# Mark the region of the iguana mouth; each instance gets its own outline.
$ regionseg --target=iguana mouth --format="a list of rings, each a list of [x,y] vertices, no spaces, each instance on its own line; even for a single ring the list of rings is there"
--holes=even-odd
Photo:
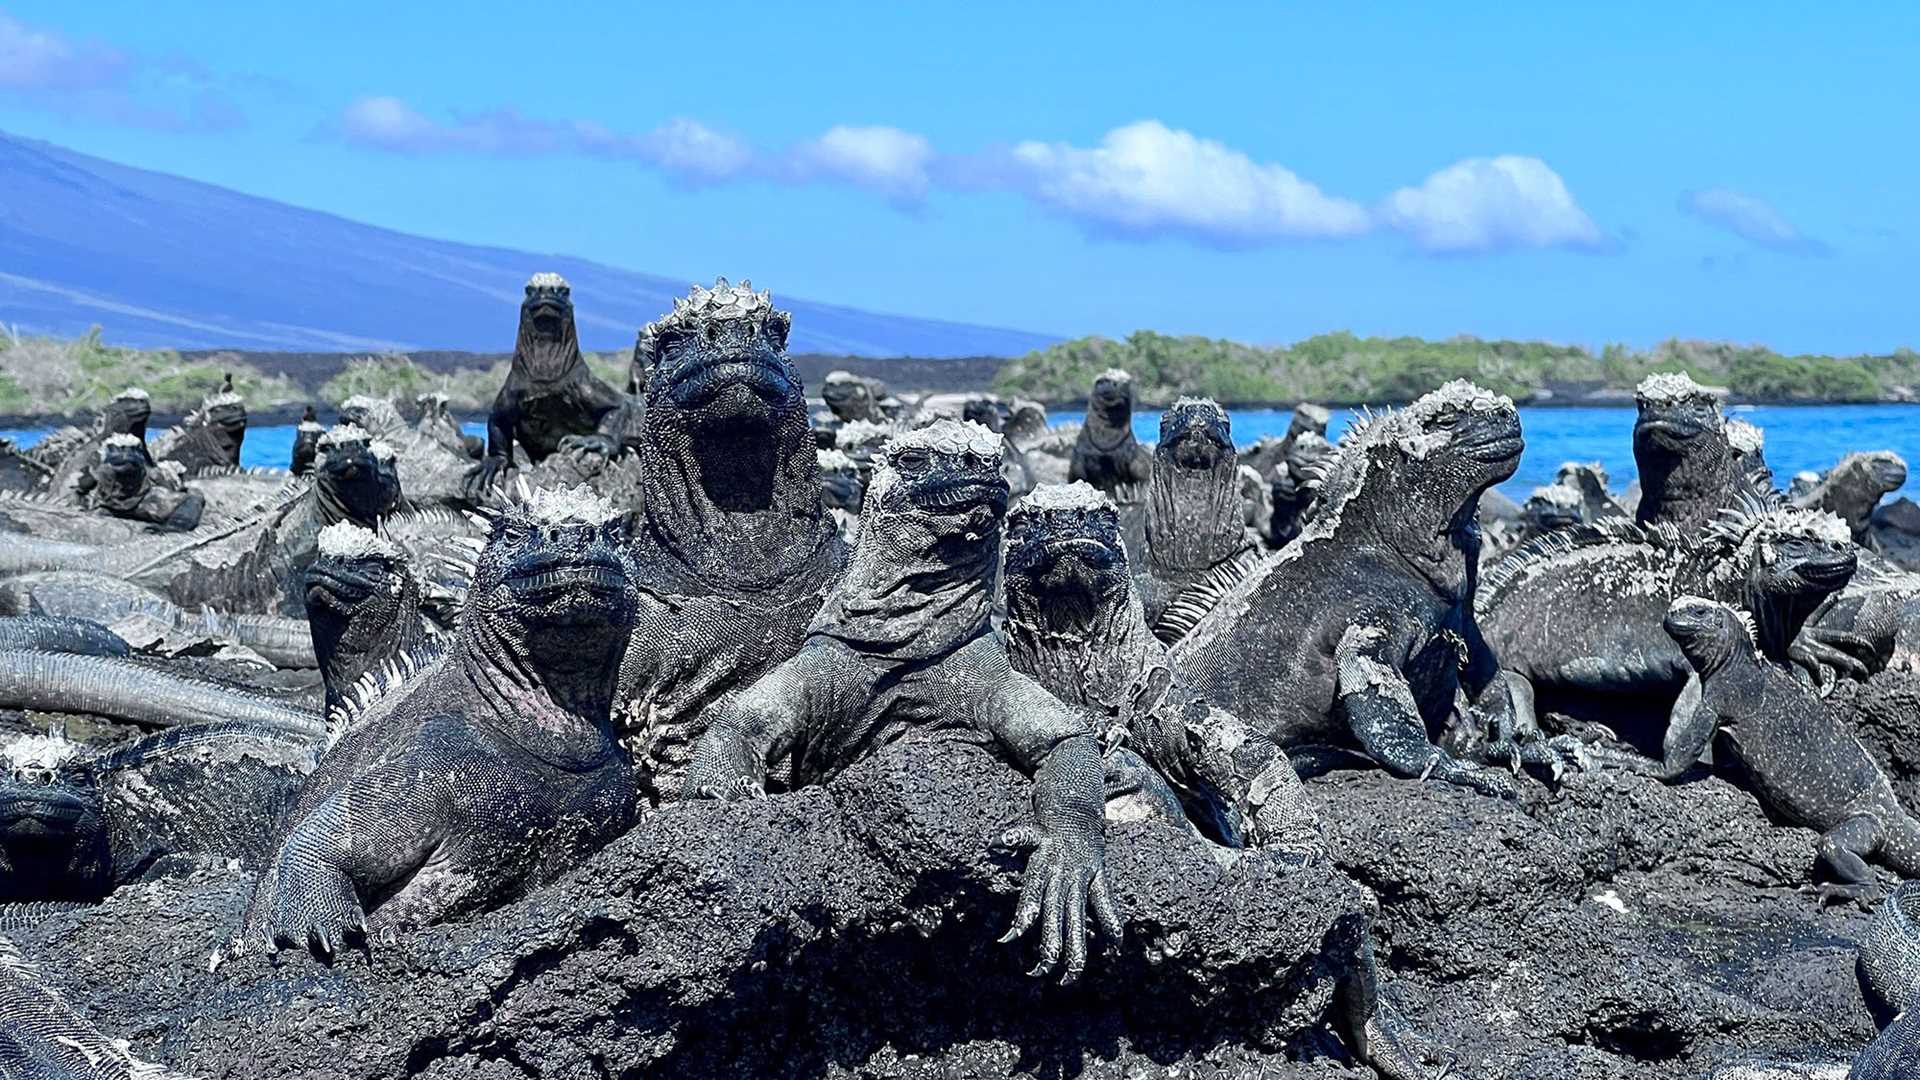
[[[563,561],[552,557],[532,560],[532,565],[517,567],[506,576],[506,584],[516,597],[529,604],[543,604],[578,594],[603,599],[619,597],[627,589],[627,575],[618,564],[608,558],[595,557],[580,561]]]
[[[1706,429],[1705,425],[1689,420],[1669,418],[1643,419],[1638,426],[1641,431],[1656,437],[1662,442],[1670,446],[1687,442],[1705,433]]]
[[[1795,567],[1794,572],[1797,577],[1811,586],[1822,589],[1837,589],[1850,580],[1856,571],[1857,559],[1851,552],[1837,553],[1830,558],[1809,559]]]
[[[378,586],[370,577],[355,572],[345,567],[332,565],[322,560],[309,567],[306,597],[309,604],[317,604],[337,612],[350,614],[354,608],[373,595]]]
[[[723,357],[689,364],[674,371],[669,378],[668,387],[683,407],[695,407],[710,400],[728,388],[736,386],[746,387],[767,401],[779,401],[791,393],[792,387],[784,371],[776,365],[757,360],[737,357]]]
[[[969,479],[933,485],[916,492],[914,500],[922,509],[944,515],[959,515],[983,508],[990,509],[995,517],[1005,512],[1009,496],[1008,485],[1002,480],[986,480]]]
[[[0,834],[21,837],[41,837],[50,838],[69,834],[92,810],[88,803],[70,793],[48,788],[34,790],[30,797],[13,797],[0,802]]]
[[[1524,439],[1517,435],[1503,434],[1464,445],[1460,449],[1460,453],[1469,458],[1485,463],[1504,463],[1517,460],[1524,449]]]

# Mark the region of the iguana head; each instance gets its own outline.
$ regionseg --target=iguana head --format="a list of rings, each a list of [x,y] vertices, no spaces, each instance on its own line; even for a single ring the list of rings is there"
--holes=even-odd
[[[520,312],[514,364],[536,384],[553,383],[567,376],[581,362],[570,285],[557,273],[543,272],[532,275],[525,286]]]
[[[152,409],[149,396],[143,389],[130,387],[117,394],[103,409],[101,417],[101,431],[105,434],[131,434],[144,441]]]
[[[347,520],[371,529],[398,505],[401,493],[395,453],[391,447],[374,439],[363,429],[350,423],[337,425],[320,436],[316,444],[318,455],[314,472],[315,491],[332,521]]]
[[[496,515],[487,541],[478,558],[462,623],[479,623],[514,647],[517,655],[554,670],[576,670],[603,662],[609,645],[623,649],[626,631],[633,621],[638,600],[625,516],[587,487],[535,490]]]
[[[340,694],[370,669],[393,660],[420,637],[421,590],[399,549],[381,536],[347,520],[324,527],[318,538],[319,555],[306,570],[304,600],[315,649],[327,691],[329,707],[335,705]]]
[[[205,398],[198,412],[201,425],[217,438],[230,459],[230,464],[238,464],[239,452],[248,424],[248,418],[243,398],[232,389],[232,377],[228,375],[219,391]]]
[[[825,506],[858,515],[864,498],[865,486],[858,463],[845,452],[837,449],[816,451]]]
[[[1454,381],[1424,396],[1406,408],[1359,420],[1345,435],[1322,487],[1323,506],[1313,527],[1326,532],[1338,527],[1352,511],[1362,509],[1366,529],[1419,566],[1446,557],[1454,533],[1473,519],[1481,493],[1515,473],[1524,445],[1519,416],[1512,400],[1464,381]]]
[[[1209,398],[1181,398],[1163,412],[1149,485],[1147,523],[1149,560],[1156,566],[1184,570],[1205,569],[1246,546],[1244,520],[1237,475],[1238,464],[1227,411]]]
[[[107,854],[103,798],[97,778],[81,763],[80,746],[57,736],[16,736],[0,745],[0,900],[52,898],[77,895],[96,895],[105,884]]]
[[[1010,618],[1051,633],[1087,633],[1102,612],[1115,605],[1124,605],[1132,587],[1128,560],[1121,540],[1118,512],[1108,496],[1082,481],[1067,484],[1043,484],[1018,502],[1008,516],[1005,570],[1005,594]]]
[[[1125,430],[1130,429],[1132,411],[1134,406],[1134,389],[1132,376],[1123,369],[1110,368],[1096,376],[1089,399],[1088,408],[1089,416],[1098,415],[1107,425]]]
[[[746,280],[736,287],[719,277],[712,289],[695,286],[686,298],[676,298],[672,312],[643,329],[637,351],[646,357],[649,420],[657,409],[676,411],[691,425],[722,425],[746,422],[769,425],[781,414],[797,408],[805,415],[801,383],[785,352],[792,316],[772,306],[768,292],[754,292]]]
[[[835,417],[844,422],[856,420],[879,421],[884,419],[879,403],[885,392],[884,385],[877,380],[855,375],[849,372],[837,370],[829,373],[822,383],[822,398]]]
[[[1846,523],[1828,512],[1777,507],[1767,493],[1746,491],[1732,506],[1722,510],[1707,531],[1714,545],[1707,550],[1717,561],[1711,573],[1740,576],[1744,607],[1762,617],[1756,624],[1756,643],[1773,659],[1785,661],[1789,645],[1813,610],[1850,581],[1857,568],[1857,551]]]
[[[1584,501],[1580,492],[1568,483],[1556,483],[1535,488],[1522,506],[1522,516],[1529,528],[1536,532],[1543,532],[1580,523],[1584,520]]]
[[[862,534],[896,545],[903,551],[922,551],[958,546],[970,547],[997,540],[1010,496],[1009,485],[1001,473],[1002,437],[977,424],[942,419],[929,427],[894,435],[878,458],[867,494]]]
[[[1636,457],[1645,447],[1656,453],[1676,455],[1704,436],[1714,436],[1724,440],[1725,422],[1718,396],[1711,390],[1696,383],[1685,373],[1661,373],[1648,376],[1637,386],[1635,395],[1638,412],[1634,432]]]
[[[290,456],[290,470],[294,476],[310,476],[317,459],[319,440],[326,430],[325,426],[318,422],[312,405],[308,405],[296,428]]]
[[[1673,601],[1662,620],[1663,629],[1672,638],[1692,667],[1703,675],[1716,673],[1736,658],[1759,656],[1756,633],[1750,616],[1724,603],[1696,596],[1683,596]]]
[[[1010,415],[1010,408],[1003,402],[988,396],[975,396],[967,399],[962,407],[962,420],[977,423],[997,433],[1003,433]]]
[[[1288,440],[1296,440],[1305,433],[1324,437],[1330,422],[1330,413],[1325,407],[1311,403],[1303,402],[1297,404],[1291,415],[1289,426],[1284,438]]]
[[[1827,507],[1842,515],[1856,531],[1863,529],[1881,498],[1905,485],[1908,475],[1907,464],[1896,452],[1884,451],[1850,453],[1834,469],[1829,479],[1829,492],[1824,501]]]
[[[114,434],[103,440],[98,451],[98,460],[91,471],[95,482],[93,497],[96,502],[110,510],[128,510],[138,503],[152,487],[148,455],[144,443],[133,434]]]

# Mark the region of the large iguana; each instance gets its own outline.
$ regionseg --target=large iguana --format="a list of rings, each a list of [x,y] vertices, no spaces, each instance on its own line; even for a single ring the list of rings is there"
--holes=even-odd
[[[1473,606],[1479,550],[1476,510],[1481,492],[1514,474],[1524,443],[1513,402],[1458,380],[1397,411],[1363,420],[1347,433],[1322,489],[1323,506],[1297,540],[1259,565],[1172,649],[1173,665],[1190,687],[1233,711],[1286,748],[1333,743],[1357,748],[1398,777],[1438,779],[1500,796],[1517,792],[1511,776],[1454,757],[1436,745],[1429,731],[1451,716],[1459,689],[1478,701],[1497,683],[1497,665],[1474,645]]]
[[[1087,711],[1106,750],[1108,820],[1150,816],[1188,827],[1236,850],[1305,859],[1324,858],[1327,850],[1315,814],[1286,755],[1269,739],[1174,681],[1166,648],[1149,630],[1121,542],[1118,513],[1107,496],[1084,484],[1042,486],[1015,506],[1008,517],[1006,554],[1007,650],[1015,670],[1032,678],[1060,700]],[[1337,998],[1338,1017],[1360,1056],[1386,1077],[1426,1077],[1420,1057],[1431,1051],[1382,998],[1369,935],[1363,931]]]
[[[148,423],[151,416],[150,397],[144,389],[129,387],[119,392],[104,408],[86,437],[67,448],[58,462],[54,463],[48,489],[56,499],[71,499],[75,494],[75,486],[94,465],[101,445],[109,438],[120,435],[131,436],[138,441],[144,463],[150,466],[155,463],[146,445]]]
[[[518,333],[509,376],[494,400],[489,417],[487,454],[471,481],[478,490],[488,490],[503,471],[514,466],[516,445],[536,464],[558,448],[561,439],[570,435],[600,435],[616,448],[618,432],[609,429],[625,398],[598,378],[585,364],[579,347],[569,284],[558,273],[535,273],[527,282],[520,310]]]
[[[1898,489],[1906,483],[1908,472],[1907,464],[1896,452],[1882,451],[1849,453],[1804,494],[1793,498],[1794,505],[1825,510],[1837,515],[1847,522],[1856,543],[1876,552],[1879,546],[1871,528],[1873,512],[1885,495]]]
[[[235,468],[241,465],[241,451],[248,423],[244,399],[234,391],[230,374],[220,390],[204,399],[200,407],[185,417],[180,425],[164,433],[155,440],[153,452],[158,462],[178,462],[189,477],[202,471]]]
[[[703,708],[792,655],[845,563],[845,546],[825,505],[802,385],[785,352],[791,316],[772,307],[768,294],[719,280],[712,290],[697,287],[643,335],[648,379],[640,464],[645,495],[633,541],[640,605],[622,670],[621,694],[651,798],[676,799]]]
[[[498,512],[454,636],[443,656],[367,705],[326,754],[284,820],[276,851],[254,892],[236,947],[306,945],[325,958],[355,935],[440,921],[501,903],[554,876],[626,829],[636,816],[638,791],[632,762],[615,740],[611,715],[616,677],[636,602],[626,526],[612,507],[585,491],[534,491],[526,504]]]
[[[1844,721],[1810,689],[1764,655],[1748,618],[1727,604],[1690,595],[1673,601],[1662,623],[1702,682],[1700,707],[1676,719],[1677,728],[1668,735],[1668,759],[1697,758],[1711,743],[1721,748],[1770,810],[1784,820],[1820,831],[1819,860],[1836,880],[1822,890],[1830,896],[1858,897],[1876,889],[1868,860],[1885,865],[1903,878],[1920,877],[1920,825],[1900,805],[1887,778]]]
[[[1124,370],[1112,368],[1097,376],[1088,400],[1086,418],[1072,449],[1067,480],[1084,480],[1096,488],[1120,496],[1124,502],[1135,497],[1131,489],[1150,480],[1153,461],[1152,454],[1138,443],[1132,427],[1134,392],[1132,376]]]
[[[1009,941],[1040,925],[1042,954],[1035,975],[1059,969],[1067,982],[1079,978],[1087,959],[1086,909],[1117,940],[1122,926],[1103,871],[1103,761],[1085,720],[1010,666],[1006,644],[990,625],[1008,494],[1000,469],[1001,437],[978,425],[946,420],[894,438],[876,468],[862,516],[861,539],[846,576],[819,611],[799,652],[738,694],[713,706],[688,772],[688,795],[735,799],[765,790],[771,765],[791,759],[791,785],[822,783],[864,756],[919,729],[964,729],[989,739],[1013,765],[1034,777],[1034,822],[1009,830],[1008,842],[1033,848]]]
[[[1227,411],[1209,398],[1180,398],[1163,412],[1147,494],[1140,585],[1147,620],[1157,638],[1175,642],[1262,559],[1263,552],[1246,526],[1230,422]]]

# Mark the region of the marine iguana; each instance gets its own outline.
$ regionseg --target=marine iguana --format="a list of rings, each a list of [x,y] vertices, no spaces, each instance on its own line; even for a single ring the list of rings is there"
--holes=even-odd
[[[121,391],[104,407],[87,437],[74,446],[54,465],[48,488],[56,498],[72,498],[74,486],[94,466],[100,446],[109,438],[120,435],[130,436],[137,440],[144,464],[152,466],[154,461],[146,446],[147,429],[151,414],[150,397],[144,389],[129,387]]]
[[[100,656],[126,656],[131,652],[127,642],[98,622],[89,619],[29,614],[25,615],[0,615],[0,651],[16,650],[61,652]]]
[[[156,442],[155,455],[159,462],[178,461],[189,477],[203,470],[239,467],[248,420],[244,399],[233,390],[232,377],[228,374],[219,391],[204,399],[200,408],[187,416],[179,427],[163,434]]]
[[[444,432],[408,423],[389,398],[354,395],[339,405],[340,423],[356,426],[393,450],[396,470],[408,503],[416,507],[440,504],[465,508],[472,502],[474,493],[468,488],[467,477],[473,468],[473,460],[461,449],[447,444]]]
[[[1858,967],[1861,981],[1882,1029],[1879,1036],[1858,1054],[1853,1064],[1850,1080],[1903,1080],[1920,1072],[1920,917],[1920,882],[1904,881],[1882,902],[1858,947]]]
[[[0,742],[0,897],[0,901],[21,901],[98,898],[108,890],[110,877],[110,861],[100,787],[90,773],[64,769],[81,754],[81,746],[56,737],[28,735]]]
[[[1082,483],[1043,486],[1015,505],[1008,518],[1006,567],[1007,649],[1014,670],[1030,677],[1060,700],[1088,711],[1107,750],[1107,818],[1115,821],[1134,816],[1172,817],[1175,824],[1198,823],[1204,836],[1233,848],[1273,853],[1287,860],[1324,858],[1327,851],[1317,818],[1286,755],[1269,739],[1174,681],[1165,646],[1150,633],[1127,561],[1117,511],[1106,495]],[[1430,1049],[1381,998],[1369,934],[1364,932],[1337,1001],[1343,1026],[1362,1058],[1387,1077],[1425,1076],[1419,1057]]]
[[[347,691],[366,677],[418,652],[427,644],[428,632],[423,620],[421,588],[400,550],[383,537],[345,520],[322,529],[318,539],[318,556],[305,572],[304,598],[315,652],[325,690],[325,705],[329,715],[346,703]]]
[[[1153,455],[1138,443],[1132,428],[1134,393],[1132,376],[1124,370],[1112,367],[1097,376],[1088,401],[1086,419],[1073,446],[1067,479],[1084,481],[1125,501],[1132,501],[1131,485],[1144,485],[1151,477]]]
[[[1682,372],[1650,375],[1636,387],[1637,418],[1633,432],[1633,449],[1642,493],[1634,518],[1642,526],[1668,525],[1683,537],[1709,524],[1735,493],[1747,487],[1736,482],[1739,472],[1717,395]]]
[[[877,466],[862,515],[861,541],[846,575],[814,619],[802,648],[743,691],[714,705],[687,773],[688,796],[735,799],[764,792],[770,765],[791,758],[793,787],[824,782],[858,759],[921,728],[968,729],[990,739],[1013,765],[1034,777],[1034,822],[1008,830],[1009,845],[1034,848],[1008,942],[1040,925],[1042,954],[1033,975],[1060,970],[1064,981],[1076,981],[1087,964],[1086,910],[1117,941],[1122,923],[1104,875],[1103,772],[1100,750],[1085,720],[1010,666],[1006,644],[990,625],[1008,494],[1000,469],[1001,437],[977,425],[944,420],[894,438]]]
[[[592,373],[582,358],[577,339],[570,285],[558,273],[535,273],[527,282],[520,312],[518,334],[509,376],[493,402],[489,418],[487,456],[476,468],[470,483],[483,492],[492,486],[504,470],[513,467],[516,444],[535,465],[557,449],[563,436],[598,434],[609,441],[609,454],[617,453],[617,433],[605,427],[623,403],[623,396]]]
[[[1211,399],[1184,397],[1171,404],[1162,414],[1146,501],[1143,571],[1139,582],[1147,620],[1157,638],[1170,643],[1179,640],[1218,600],[1251,571],[1264,555],[1247,526],[1239,488],[1239,475],[1228,413]]]
[[[1884,773],[1841,719],[1808,688],[1762,654],[1749,619],[1726,604],[1694,595],[1675,599],[1661,623],[1702,681],[1701,707],[1676,718],[1677,728],[1667,736],[1669,764],[1681,758],[1697,759],[1710,743],[1724,749],[1768,808],[1783,819],[1820,831],[1819,860],[1837,880],[1821,889],[1828,896],[1858,898],[1876,889],[1867,860],[1883,864],[1903,878],[1920,877],[1920,825],[1901,807]]]
[[[1518,415],[1511,400],[1456,380],[1399,411],[1361,420],[1347,433],[1323,487],[1324,505],[1298,539],[1260,564],[1171,650],[1176,670],[1195,690],[1235,712],[1283,746],[1353,744],[1397,777],[1438,779],[1502,797],[1518,793],[1512,777],[1457,758],[1435,745],[1428,731],[1450,716],[1458,689],[1477,702],[1498,686],[1498,667],[1478,644],[1473,611],[1480,547],[1475,511],[1482,491],[1514,474],[1523,445]],[[1532,743],[1526,754],[1562,751]]]
[[[816,451],[816,460],[820,471],[824,506],[835,521],[844,542],[850,546],[857,540],[859,515],[865,492],[865,482],[859,466],[850,455],[836,448]]]
[[[1854,550],[1840,521],[1824,513],[1777,508],[1757,493],[1748,493],[1691,543],[1669,535],[1656,543],[1638,526],[1570,526],[1529,543],[1497,564],[1483,579],[1477,604],[1478,627],[1508,677],[1520,730],[1532,730],[1537,695],[1559,711],[1601,719],[1635,703],[1667,717],[1667,732],[1678,731],[1697,702],[1697,681],[1684,657],[1659,626],[1675,597],[1696,592],[1737,605],[1755,615],[1762,650],[1774,663],[1797,665],[1814,681],[1830,654],[1826,646],[1803,638],[1800,631],[1818,607],[1846,585],[1857,567]],[[1693,764],[1693,758],[1668,756],[1662,775],[1677,776]]]
[[[978,423],[1003,437],[1003,473],[1009,484],[1012,495],[1017,498],[1033,490],[1037,482],[1030,464],[1025,454],[1005,430],[1011,415],[1010,408],[996,397],[977,396],[967,399],[962,406],[961,420]]]
[[[1326,471],[1336,454],[1335,447],[1321,435],[1310,430],[1296,435],[1286,447],[1281,463],[1272,470],[1271,497],[1273,507],[1268,544],[1278,550],[1299,536],[1318,505],[1320,487]]]
[[[818,417],[816,425],[823,445],[832,446],[831,435],[841,424],[853,421],[864,421],[876,423],[890,423],[895,419],[882,408],[882,400],[886,395],[886,385],[878,379],[860,376],[844,370],[834,370],[823,378],[821,393],[827,411]]]
[[[0,1076],[30,1080],[189,1080],[178,1073],[135,1057],[125,1040],[110,1038],[84,1016],[77,1012],[10,940],[0,936]]]
[[[310,475],[318,456],[318,441],[327,428],[319,423],[312,405],[308,403],[297,426],[291,449],[289,471],[293,476],[302,477]]]
[[[301,737],[317,738],[325,728],[319,711],[282,699],[159,668],[139,660],[109,655],[22,650],[0,652],[0,708],[98,716],[144,725],[179,726],[210,720],[239,721]]]
[[[1728,417],[1725,422],[1726,438],[1732,455],[1735,474],[1746,484],[1760,490],[1773,490],[1774,475],[1764,456],[1765,437],[1763,429],[1739,417]]]
[[[41,571],[0,577],[0,615],[48,617],[87,620],[112,629],[123,637],[140,637],[143,646],[167,645],[183,649],[208,640],[226,640],[245,647],[279,667],[312,667],[315,660],[305,620],[268,615],[229,614],[211,610],[188,612],[151,589],[110,574],[85,571]]]
[[[175,485],[156,483],[152,464],[145,444],[134,434],[113,434],[99,442],[95,463],[74,485],[85,506],[119,517],[150,523],[169,531],[190,531],[198,526],[205,509],[205,498],[198,493]]]
[[[614,681],[637,603],[626,524],[607,502],[578,489],[532,492],[526,504],[498,511],[456,632],[442,657],[373,702],[328,751],[284,820],[276,852],[258,883],[235,947],[306,945],[326,959],[353,936],[426,924],[485,909],[550,879],[629,827],[638,812],[638,790],[632,762],[613,736]]]
[[[773,307],[768,294],[719,280],[711,290],[697,287],[647,330],[646,438],[639,459],[645,493],[633,545],[641,600],[621,672],[620,693],[650,799],[676,799],[703,708],[793,655],[846,561],[846,550],[832,516],[826,511],[802,385],[785,352],[791,316]]]
[[[1804,494],[1793,498],[1794,505],[1824,510],[1836,514],[1847,523],[1855,542],[1871,550],[1879,551],[1879,545],[1871,529],[1873,512],[1884,496],[1904,485],[1908,475],[1907,463],[1896,453],[1884,450],[1849,454]]]

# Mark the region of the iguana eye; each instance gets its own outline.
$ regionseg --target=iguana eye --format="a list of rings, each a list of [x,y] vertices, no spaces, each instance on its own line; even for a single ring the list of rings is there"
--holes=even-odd
[[[897,467],[912,471],[918,471],[927,467],[930,462],[930,457],[924,451],[916,450],[904,450],[894,457],[893,462]]]

